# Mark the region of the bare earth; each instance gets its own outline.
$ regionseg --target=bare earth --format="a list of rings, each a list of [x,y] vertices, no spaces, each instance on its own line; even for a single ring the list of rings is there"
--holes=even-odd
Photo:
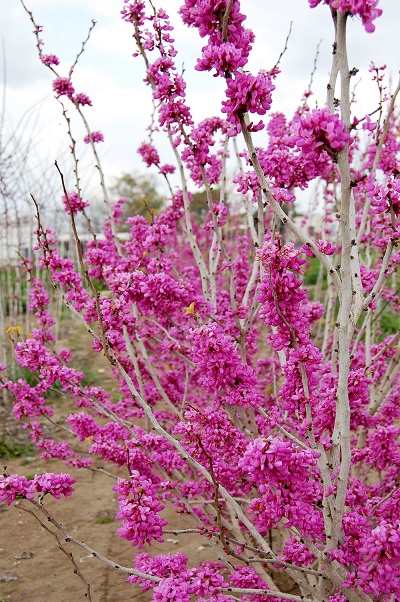
[[[35,602],[72,602],[89,599],[85,596],[86,588],[78,575],[74,574],[72,564],[59,548],[55,539],[30,515],[18,508],[3,503],[0,507],[0,601],[21,602],[26,599]],[[45,498],[45,505],[53,516],[73,535],[120,565],[132,567],[135,550],[115,532],[120,521],[98,524],[102,517],[116,515],[116,493],[111,491],[112,479],[100,472],[92,473],[87,471],[67,470],[77,481],[76,490],[71,498],[57,500]],[[126,575],[105,565],[74,544],[68,543],[64,546],[73,556],[86,581],[90,584],[93,602],[120,602],[130,600],[144,601],[151,600],[151,592],[143,593],[139,587],[125,582]],[[202,538],[191,535],[176,536],[166,534],[166,545],[157,543],[142,549],[154,555],[177,551],[198,561],[204,560],[210,556],[210,550]],[[58,462],[44,462],[40,460],[29,465],[21,466],[21,462],[8,462],[8,471],[28,475],[33,472],[62,471],[62,465]],[[163,513],[171,528],[178,527],[173,510],[166,508]],[[20,505],[34,510],[32,505],[23,500]],[[180,529],[183,522],[180,517]]]
[[[74,567],[51,534],[43,528],[35,518],[14,505],[8,507],[5,502],[0,502],[0,602],[21,602],[25,600],[32,602],[75,602],[87,600],[85,583],[74,573]],[[117,494],[110,489],[116,481],[105,473],[71,469],[58,460],[43,461],[38,453],[35,457],[6,461],[8,473],[17,473],[28,477],[45,472],[67,472],[77,480],[73,497],[56,500],[46,495],[44,503],[50,514],[73,535],[116,563],[131,568],[136,550],[115,531],[121,522],[113,520],[117,511]],[[146,601],[152,598],[151,592],[143,593],[138,585],[125,582],[127,575],[107,566],[74,544],[62,542],[66,550],[71,553],[85,580],[89,583],[92,602],[120,602],[129,600]],[[145,546],[142,551],[155,555],[178,551],[192,559],[193,563],[214,558],[206,539],[191,534],[178,536],[166,534],[165,544],[155,543],[151,547]],[[89,366],[92,373],[107,390],[111,391],[116,384],[108,378],[106,360],[101,355],[91,351],[84,333],[77,333],[72,344],[76,367],[81,369]],[[172,507],[167,506],[163,512],[170,529],[196,526],[190,518],[176,515]],[[54,420],[61,425],[73,408],[73,402],[64,399],[55,399],[51,404],[54,412]],[[128,474],[126,466],[116,472],[116,467],[102,464],[104,468],[120,477],[127,478]],[[33,505],[25,500],[19,502],[20,506],[34,510]],[[76,442],[66,433],[66,440],[74,449]],[[72,340],[63,342],[69,346]]]

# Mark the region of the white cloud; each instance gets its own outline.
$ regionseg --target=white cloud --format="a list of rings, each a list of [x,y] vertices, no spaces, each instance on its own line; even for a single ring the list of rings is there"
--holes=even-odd
[[[94,105],[86,111],[92,128],[102,130],[106,140],[101,149],[107,173],[113,175],[135,168],[142,168],[134,151],[145,137],[151,111],[150,93],[143,83],[144,68],[140,58],[133,59],[132,26],[122,21],[119,12],[124,4],[107,0],[26,0],[38,23],[42,24],[46,52],[58,55],[63,62],[63,72],[67,73],[69,67],[86,36],[92,17],[97,24],[74,75],[75,89],[88,93]],[[273,110],[293,111],[308,83],[318,42],[322,39],[315,84],[315,100],[323,105],[331,57],[333,29],[328,8],[322,5],[313,10],[309,9],[307,0],[282,0],[278,3],[261,0],[242,2],[243,10],[248,10],[247,26],[255,29],[256,39],[250,67],[255,70],[272,67],[283,47],[292,20],[293,30],[288,49],[282,60],[282,72],[277,81]],[[67,148],[69,143],[58,103],[51,96],[51,76],[38,61],[31,24],[21,5],[12,0],[3,0],[0,4],[0,37],[4,39],[7,67],[7,119],[15,126],[26,111],[31,111],[32,121],[37,118],[37,148],[48,168],[61,147]],[[350,41],[349,47],[350,65],[359,68],[363,81],[359,88],[360,98],[357,112],[374,110],[376,103],[375,90],[369,83],[368,64],[373,57],[378,64],[386,63],[396,79],[400,46],[397,30],[400,19],[400,1],[387,0],[382,5],[385,14],[376,21],[376,34],[367,34],[358,18],[349,23]],[[188,88],[188,95],[196,120],[218,112],[223,95],[224,82],[193,69],[204,40],[199,39],[197,32],[184,27],[176,13],[183,0],[164,0],[163,5],[170,13],[172,22],[176,25],[175,37],[178,50],[177,66],[184,65]],[[160,147],[166,161],[172,159],[165,143]],[[78,128],[79,139],[84,133]]]

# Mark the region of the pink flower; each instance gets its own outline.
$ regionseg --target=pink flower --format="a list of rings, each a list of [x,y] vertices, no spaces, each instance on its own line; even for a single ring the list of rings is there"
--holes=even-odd
[[[203,48],[202,53],[202,59],[198,59],[195,69],[199,71],[216,69],[217,75],[223,75],[228,71],[235,71],[244,66],[247,62],[247,56],[244,56],[242,50],[238,48],[232,43],[227,42],[219,45],[209,45]]]
[[[41,457],[43,459],[59,458],[65,460],[68,458],[73,458],[75,455],[73,451],[68,444],[64,441],[56,442],[51,439],[47,439],[41,438],[36,443],[38,450],[43,450]]]
[[[260,399],[256,386],[257,382],[254,371],[248,364],[242,363],[238,352],[235,347],[232,339],[224,333],[222,328],[214,323],[208,326],[204,326],[191,330],[187,338],[193,343],[192,361],[196,363],[199,369],[199,380],[208,391],[219,391],[222,398],[231,405],[258,406]]]
[[[286,542],[283,548],[282,554],[277,557],[287,562],[292,563],[298,566],[305,566],[309,565],[313,563],[315,559],[314,555],[310,552],[306,545],[297,540],[294,536],[291,536]]]
[[[324,151],[333,156],[344,147],[347,141],[350,141],[350,136],[345,130],[344,125],[340,120],[338,115],[330,112],[328,108],[316,109],[310,112],[305,112],[292,123],[292,129],[291,143],[296,145],[301,151],[306,158],[317,158]]]
[[[40,57],[41,62],[46,65],[48,66],[55,65],[59,65],[59,60],[57,56],[55,55],[48,55],[42,54]]]
[[[64,205],[64,211],[69,214],[74,213],[72,214],[76,214],[82,212],[85,207],[89,206],[88,202],[82,200],[75,191],[68,194],[68,200],[64,195],[62,198]]]
[[[100,429],[100,428],[95,421],[92,416],[84,412],[81,412],[77,414],[70,414],[65,421],[70,423],[74,432],[79,440],[83,441],[89,437],[93,437]]]
[[[333,255],[336,251],[336,247],[331,245],[332,244],[328,241],[319,240],[317,244],[317,246],[321,252],[327,255]],[[301,251],[305,253],[308,257],[315,257],[315,255],[311,248],[306,244],[301,247]]]
[[[176,170],[175,166],[174,166],[170,164],[164,164],[160,166],[159,171],[160,174],[163,175],[169,174],[173,174]]]
[[[61,96],[65,95],[72,100],[73,95],[75,91],[70,78],[66,78],[58,77],[53,82],[53,89],[56,94],[57,98],[61,97]]]
[[[144,21],[144,15],[145,3],[137,0],[128,4],[127,0],[123,0],[128,6],[124,6],[121,12],[123,20],[132,23],[138,23],[138,25],[143,25]]]
[[[77,93],[73,99],[78,105],[85,106],[92,106],[92,102],[88,96],[86,94],[82,93]]]
[[[45,473],[42,475],[36,476],[33,480],[33,485],[36,491],[44,493],[50,493],[55,499],[60,499],[61,495],[65,497],[70,497],[75,489],[71,486],[77,481],[65,473],[61,473],[57,474],[53,473]]]
[[[153,145],[143,142],[139,148],[138,147],[138,152],[142,157],[148,168],[153,165],[158,165],[160,162],[159,154]]]
[[[0,501],[7,501],[7,505],[10,506],[13,501],[19,496],[29,499],[33,499],[34,497],[32,482],[27,480],[26,477],[16,474],[12,474],[7,477],[0,475]]]
[[[382,14],[382,10],[377,8],[376,8],[380,0],[323,0],[324,3],[330,5],[331,9],[338,10],[343,13],[347,12],[351,15],[356,15],[360,16],[364,25],[365,29],[369,34],[375,31],[375,27],[372,22]],[[322,0],[309,0],[310,7],[315,8]]]
[[[159,512],[165,507],[159,502],[156,490],[156,486],[137,471],[132,471],[131,480],[118,479],[118,484],[112,488],[119,493],[118,498],[118,512],[116,516],[116,520],[122,520],[122,524],[118,531],[119,535],[129,541],[140,550],[146,542],[149,546],[153,540],[163,543],[162,529],[168,522],[159,516]]]
[[[272,102],[271,92],[276,88],[272,83],[270,76],[264,72],[260,71],[256,77],[248,73],[243,73],[239,72],[235,73],[235,77],[227,80],[227,86],[226,95],[228,100],[223,102],[222,112],[227,114],[227,121],[236,127],[235,131],[238,131],[239,123],[239,117],[243,116],[246,112],[264,115],[270,109]]]
[[[84,141],[86,144],[90,144],[91,142],[96,143],[100,142],[104,142],[104,135],[99,131],[95,131],[93,132],[92,132],[88,135],[84,137]]]

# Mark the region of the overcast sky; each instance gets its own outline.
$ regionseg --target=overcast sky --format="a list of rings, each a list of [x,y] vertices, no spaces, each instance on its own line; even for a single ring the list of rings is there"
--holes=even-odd
[[[131,58],[135,48],[131,26],[121,20],[120,13],[123,3],[109,0],[26,0],[27,5],[43,29],[44,53],[57,55],[61,60],[60,70],[65,76],[86,35],[92,19],[97,22],[88,46],[78,65],[73,80],[76,91],[88,93],[94,104],[86,112],[91,128],[104,132],[105,143],[101,145],[101,155],[107,176],[111,179],[125,171],[141,171],[145,169],[135,151],[145,136],[150,114],[150,92],[143,83],[144,69],[140,58]],[[321,5],[311,11],[306,0],[243,0],[241,10],[248,15],[247,26],[255,30],[256,38],[250,69],[271,68],[282,49],[292,20],[293,29],[288,49],[282,61],[282,72],[277,81],[273,110],[292,113],[308,84],[318,42],[322,40],[314,88],[315,94],[311,102],[323,105],[331,58],[333,28],[328,7]],[[9,132],[16,129],[21,120],[20,134],[28,137],[33,132],[40,169],[52,171],[54,159],[62,160],[68,147],[65,123],[62,118],[59,104],[53,98],[51,88],[52,75],[38,60],[30,21],[18,0],[0,0],[0,34],[3,44],[6,69],[3,78],[6,88],[6,128]],[[376,33],[367,34],[358,18],[349,23],[349,64],[360,71],[354,82],[361,80],[357,90],[359,101],[355,112],[358,117],[377,108],[377,92],[370,83],[369,64],[372,59],[378,65],[386,64],[395,82],[398,76],[400,52],[400,0],[381,0],[380,5],[384,12],[382,17],[375,21]],[[182,25],[177,11],[183,0],[163,0],[162,6],[170,15],[175,31],[176,46],[180,53],[177,59],[178,66],[184,65],[189,97],[195,120],[219,113],[224,87],[223,82],[207,73],[194,72],[193,68],[202,44],[195,30],[189,30]],[[161,143],[162,161],[170,161],[166,143]]]

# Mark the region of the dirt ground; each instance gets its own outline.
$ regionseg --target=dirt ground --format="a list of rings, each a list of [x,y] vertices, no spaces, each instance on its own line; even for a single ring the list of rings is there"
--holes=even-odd
[[[20,508],[35,509],[28,501],[19,501],[20,507],[9,506],[4,502],[0,502],[0,602],[24,602],[75,602],[87,600],[85,584],[74,571],[74,567],[51,534],[43,528],[35,518]],[[119,565],[132,567],[136,550],[115,531],[121,522],[114,520],[117,509],[117,495],[110,489],[116,481],[102,472],[66,468],[62,461],[43,461],[38,455],[5,461],[9,473],[17,473],[28,477],[45,472],[67,472],[76,479],[75,492],[71,497],[58,500],[45,496],[45,506],[50,512],[70,533]],[[119,602],[133,600],[144,602],[151,599],[151,592],[143,593],[138,585],[125,582],[126,574],[108,567],[83,549],[71,543],[64,543],[65,549],[71,553],[83,576],[90,586],[92,602]],[[154,555],[180,551],[194,562],[214,558],[205,539],[192,534],[177,536],[165,534],[165,544],[156,543],[142,550]],[[96,375],[108,391],[114,382],[107,380],[105,360],[101,355],[87,351],[88,346],[83,333],[78,333],[72,342],[66,341],[74,351],[76,367],[81,369],[89,366],[92,377]],[[167,529],[195,527],[190,518],[177,516],[171,507],[167,506],[162,514],[169,522]],[[52,403],[55,421],[59,423],[72,412],[73,402],[55,399]],[[126,467],[116,473],[116,467],[102,464],[103,468],[126,479],[127,474]],[[67,433],[66,440],[72,442]]]
[[[21,602],[26,599],[35,602],[73,602],[85,599],[85,587],[80,578],[73,572],[74,568],[53,537],[29,514],[14,506],[7,507],[5,502],[0,507],[0,601]],[[105,473],[71,470],[67,471],[77,480],[75,492],[71,498],[45,500],[47,509],[71,534],[118,564],[129,567],[133,565],[134,549],[115,532],[120,521],[104,522],[115,516],[117,503],[115,492],[111,491],[112,481]],[[68,543],[64,547],[72,553],[75,561],[90,587],[93,602],[120,602],[129,600],[146,601],[151,599],[151,593],[142,593],[140,587],[125,582],[126,575],[105,565],[74,544]],[[210,551],[202,538],[191,535],[174,536],[166,534],[165,538],[167,546],[157,543],[142,549],[154,555],[172,551],[181,553],[199,561],[209,557]],[[8,463],[8,472],[30,475],[33,469],[37,472],[62,470],[60,463],[35,461],[28,465],[13,461]],[[167,507],[162,514],[169,522],[168,528],[178,528],[177,520],[172,509]],[[29,503],[22,501],[19,505],[33,509]]]

